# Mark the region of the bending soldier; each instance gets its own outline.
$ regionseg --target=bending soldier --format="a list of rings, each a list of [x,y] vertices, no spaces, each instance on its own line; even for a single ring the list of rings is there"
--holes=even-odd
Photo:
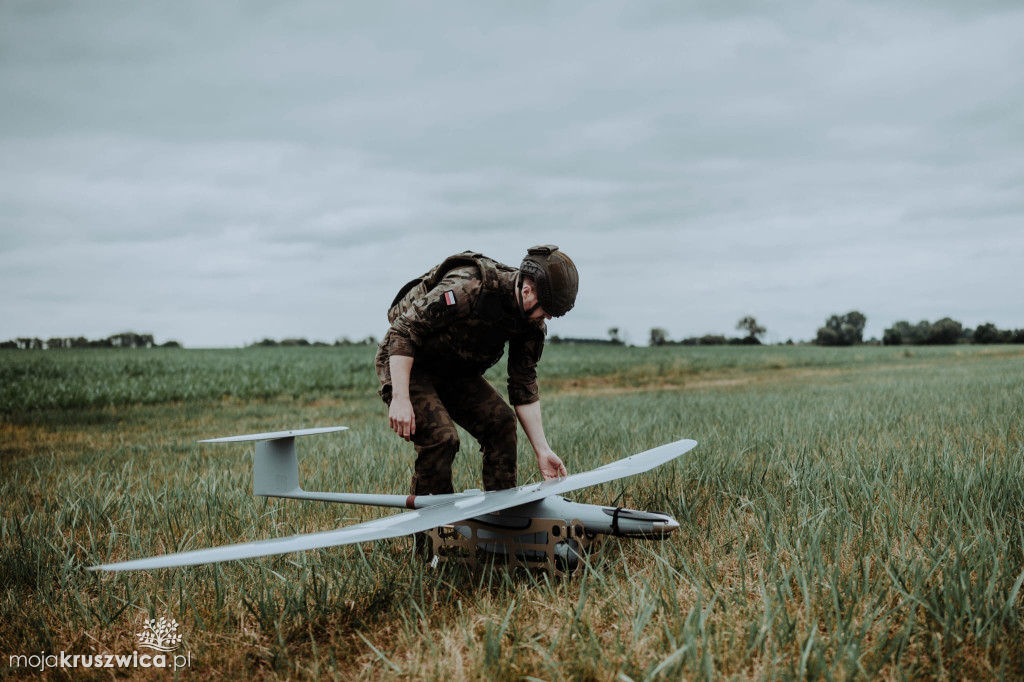
[[[536,454],[539,468],[544,480],[568,474],[565,465],[547,443],[542,424],[536,373],[546,334],[545,320],[565,315],[574,305],[578,287],[578,273],[572,260],[555,246],[531,247],[518,270],[469,251],[451,257],[426,274],[408,283],[397,295],[388,314],[391,327],[382,339],[376,358],[376,370],[382,385],[380,394],[389,407],[389,425],[398,435],[413,442],[417,454],[411,489],[412,495],[453,493],[452,465],[460,444],[455,423],[466,429],[482,446],[484,488],[492,491],[516,486],[517,417]],[[509,406],[482,375],[502,357],[506,342],[509,346],[508,383]]]

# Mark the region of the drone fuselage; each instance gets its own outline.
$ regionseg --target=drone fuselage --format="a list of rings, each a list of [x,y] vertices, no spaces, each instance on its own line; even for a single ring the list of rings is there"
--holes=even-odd
[[[562,496],[554,495],[537,501],[509,508],[488,515],[466,518],[483,524],[513,529],[527,526],[532,518],[559,518],[567,521],[576,520],[582,523],[586,532],[623,537],[651,539],[661,539],[675,531],[680,525],[674,518],[664,512],[653,512],[575,502]],[[300,489],[284,493],[262,493],[269,496],[363,505],[423,509],[439,504],[471,498],[481,494],[481,490],[471,489],[460,493],[433,495],[403,496],[399,495],[321,492],[305,491]]]
[[[582,524],[584,531],[588,533],[632,538],[661,539],[669,535],[679,527],[679,523],[668,514],[574,502],[562,496],[553,496],[537,501],[472,519],[483,524],[511,529],[526,527],[533,518],[553,518],[564,519],[567,523],[575,520]]]

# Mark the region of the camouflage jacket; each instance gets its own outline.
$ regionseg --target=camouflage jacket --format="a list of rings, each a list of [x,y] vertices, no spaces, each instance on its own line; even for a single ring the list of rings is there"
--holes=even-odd
[[[498,271],[498,290],[492,293],[483,289],[479,268],[469,265],[452,269],[424,296],[415,300],[401,316],[397,317],[381,342],[376,357],[376,370],[382,384],[381,395],[387,399],[391,391],[390,355],[414,357],[414,367],[441,377],[448,376],[481,375],[503,357],[505,344],[509,343],[508,394],[512,405],[532,403],[539,399],[535,370],[543,350],[546,325],[527,322],[522,317],[514,294],[518,271],[503,265]]]

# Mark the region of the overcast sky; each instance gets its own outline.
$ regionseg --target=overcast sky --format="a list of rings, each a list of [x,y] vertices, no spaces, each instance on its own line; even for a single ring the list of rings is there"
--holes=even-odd
[[[664,327],[672,338],[734,331],[736,320],[749,313],[768,329],[767,341],[810,339],[828,315],[858,309],[868,316],[867,336],[878,336],[895,321],[952,317],[966,324],[1024,328],[1024,9],[1020,2],[563,2],[445,3],[1,1],[0,11],[0,337],[105,336],[128,329],[194,347],[243,345],[265,337],[325,340],[383,335],[388,304],[399,287],[452,253],[472,248],[512,265],[535,243],[556,243],[577,262],[582,283],[576,309],[549,324],[549,334],[604,337],[618,326],[632,343],[646,343],[651,326]]]

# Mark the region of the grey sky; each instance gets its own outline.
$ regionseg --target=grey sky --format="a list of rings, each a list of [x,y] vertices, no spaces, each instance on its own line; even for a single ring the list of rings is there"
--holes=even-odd
[[[969,325],[1024,326],[1024,7],[1016,3],[902,2],[724,3],[64,3],[27,0],[0,3],[0,309],[0,337],[84,335],[93,339],[129,329],[196,346],[236,346],[266,337],[357,338],[384,333],[386,306],[402,283],[454,252],[472,248],[514,265],[533,243],[557,243],[578,262],[582,286],[576,310],[548,326],[554,335],[602,337],[615,325],[640,344],[654,325],[675,337],[733,332],[739,317],[753,313],[775,340],[811,338],[828,314],[860,309],[874,337],[898,319],[953,317]]]

